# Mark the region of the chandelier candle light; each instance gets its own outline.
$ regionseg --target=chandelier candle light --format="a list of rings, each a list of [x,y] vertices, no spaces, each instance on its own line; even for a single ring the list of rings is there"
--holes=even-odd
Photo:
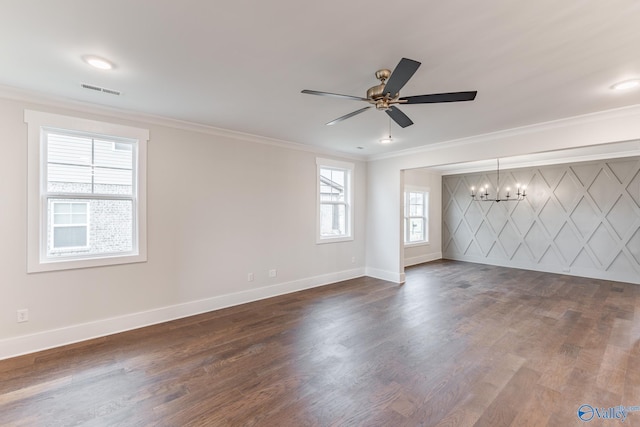
[[[509,201],[514,201],[518,202],[523,200],[526,196],[526,186],[521,186],[520,184],[516,184],[517,189],[514,197],[512,197],[510,191],[511,191],[510,187],[506,187],[506,196],[501,199],[500,192],[500,182],[499,163],[499,159],[497,159],[497,175],[496,198],[489,198],[489,186],[488,184],[483,187],[480,187],[477,193],[475,187],[471,186],[471,196],[474,201],[488,201],[492,202]]]

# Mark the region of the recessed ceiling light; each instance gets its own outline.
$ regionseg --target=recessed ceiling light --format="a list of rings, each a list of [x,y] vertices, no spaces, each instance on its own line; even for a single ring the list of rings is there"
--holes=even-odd
[[[628,80],[614,84],[611,88],[613,90],[625,90],[637,87],[640,85],[640,80],[638,79],[634,79],[632,80]]]
[[[84,56],[83,59],[85,62],[94,67],[103,70],[109,70],[114,68],[114,65],[110,62],[102,58],[95,56]]]
[[[389,137],[383,138],[378,141],[383,144],[389,144],[393,142],[393,140],[390,135]]]

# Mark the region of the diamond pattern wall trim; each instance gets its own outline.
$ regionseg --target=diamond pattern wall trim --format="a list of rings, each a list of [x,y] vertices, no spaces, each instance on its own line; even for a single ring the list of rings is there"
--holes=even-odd
[[[470,196],[470,186],[479,187],[488,183],[495,193],[496,173],[492,172],[443,176],[443,258],[627,282],[640,284],[640,156],[569,164],[507,170],[501,171],[502,188],[514,187],[517,182],[527,185],[527,198],[521,202],[473,202]]]

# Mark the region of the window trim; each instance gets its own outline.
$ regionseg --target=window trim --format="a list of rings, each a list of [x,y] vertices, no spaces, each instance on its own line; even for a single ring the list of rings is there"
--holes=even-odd
[[[112,265],[142,262],[147,261],[147,239],[146,210],[147,206],[146,175],[147,144],[150,132],[146,129],[31,110],[24,110],[24,120],[27,125],[28,163],[27,188],[27,272],[31,273]],[[42,163],[46,156],[44,141],[46,130],[57,129],[66,133],[81,132],[109,138],[120,138],[128,140],[137,140],[137,163],[134,167],[134,216],[133,251],[128,253],[106,254],[84,258],[80,256],[71,258],[53,259],[46,257],[47,207],[46,193],[43,189],[43,179],[46,175]],[[82,194],[77,194],[77,198],[87,198]]]
[[[426,187],[410,185],[405,185],[403,193],[403,243],[405,248],[410,247],[425,246],[430,244],[429,235],[429,224],[430,188]],[[406,240],[408,236],[408,226],[407,221],[412,218],[424,218],[424,233],[425,237],[423,240],[411,242],[407,242]],[[423,193],[424,200],[423,213],[423,217],[407,216],[409,201],[408,203],[407,194],[411,192],[418,193]]]
[[[353,163],[323,158],[316,158],[316,244],[321,244],[342,242],[354,240],[353,225],[353,214],[354,172],[355,166]],[[346,172],[345,196],[345,201],[336,204],[344,205],[346,210],[345,227],[347,232],[343,235],[337,236],[321,236],[321,206],[328,203],[320,201],[321,196],[320,191],[321,182],[320,173],[321,169],[331,169],[342,170]]]

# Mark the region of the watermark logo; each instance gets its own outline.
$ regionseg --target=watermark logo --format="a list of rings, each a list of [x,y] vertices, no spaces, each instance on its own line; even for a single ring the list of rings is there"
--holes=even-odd
[[[577,412],[578,416],[582,421],[587,422],[592,420],[595,414],[594,408],[590,405],[586,404],[584,404],[579,407]]]
[[[595,407],[589,404],[582,404],[577,411],[577,415],[580,420],[584,422],[588,422],[595,418],[606,420],[617,420],[624,422],[629,414],[630,413],[640,411],[640,406],[631,406],[627,407],[620,405],[607,408],[601,407]]]

